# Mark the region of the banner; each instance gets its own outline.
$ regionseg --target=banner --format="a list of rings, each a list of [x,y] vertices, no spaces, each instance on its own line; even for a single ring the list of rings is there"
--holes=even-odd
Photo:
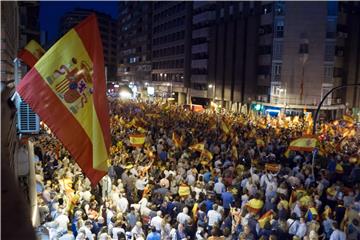
[[[31,40],[18,54],[18,57],[25,63],[30,67],[32,68],[40,58],[44,55],[45,51],[35,40]]]
[[[104,62],[102,46],[97,20],[94,13],[67,33],[47,51],[44,55],[26,75],[17,87],[17,91],[20,95],[40,117],[67,149],[94,186],[106,174],[108,169],[107,162],[110,145],[110,132],[108,102],[105,93],[106,89],[104,71]]]

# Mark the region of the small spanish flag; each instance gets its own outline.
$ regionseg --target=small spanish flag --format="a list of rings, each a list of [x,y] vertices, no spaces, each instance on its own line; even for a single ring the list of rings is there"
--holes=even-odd
[[[176,148],[180,148],[182,144],[182,140],[181,137],[180,137],[175,133],[177,132],[173,132],[172,136],[172,140]]]
[[[41,57],[45,54],[45,50],[34,40],[32,40],[18,53],[18,57],[30,67],[32,68]]]
[[[132,134],[130,135],[129,136],[131,145],[134,147],[140,147],[144,144],[145,140],[145,135],[141,134]]]
[[[17,87],[17,91],[24,100],[40,117],[63,144],[74,158],[94,186],[107,172],[108,156],[111,144],[110,133],[110,127],[108,102],[106,96],[106,87],[103,51],[96,15],[92,14],[68,32],[59,40],[42,56],[25,76]]]
[[[198,143],[196,144],[195,144],[189,147],[190,150],[195,151],[202,152],[204,149],[205,148],[204,143]]]
[[[261,147],[265,147],[265,142],[262,140],[264,139],[258,138],[257,137],[256,142],[257,146]]]
[[[291,142],[288,148],[288,150],[296,151],[300,151],[311,152],[315,148],[318,143],[318,141],[316,137],[310,136],[305,136],[301,137],[292,141]]]
[[[225,134],[229,134],[230,131],[228,126],[222,119],[220,126],[222,130]]]
[[[264,228],[265,224],[268,222],[270,222],[273,217],[274,213],[273,210],[270,210],[268,211],[259,218],[258,221],[260,228]]]
[[[210,162],[213,158],[213,155],[209,150],[205,149],[204,149],[201,154],[201,156],[209,160]]]
[[[349,123],[353,123],[352,124],[355,122],[353,117],[349,115],[345,114],[343,116],[343,120]]]

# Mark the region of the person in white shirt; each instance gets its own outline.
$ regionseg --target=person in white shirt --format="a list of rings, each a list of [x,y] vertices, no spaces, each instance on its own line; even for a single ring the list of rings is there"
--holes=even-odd
[[[307,230],[307,228],[304,218],[300,218],[300,223],[298,227],[296,232],[296,236],[297,236],[302,239],[306,234]]]
[[[137,222],[136,224],[131,231],[131,232],[133,239],[142,238],[140,237],[144,238],[145,236],[144,232],[142,228],[142,224],[141,222]]]
[[[186,181],[189,186],[193,186],[195,183],[196,179],[192,172],[191,172],[187,174]]]
[[[296,233],[300,223],[299,220],[296,219],[296,215],[294,213],[291,219],[290,217],[287,221],[288,231],[289,234],[293,236],[297,234]]]
[[[218,205],[216,204],[214,204],[212,210],[208,210],[210,211],[207,213],[208,220],[208,224],[211,228],[212,227],[216,224],[220,222],[222,217],[220,213],[216,210],[218,210]]]
[[[330,240],[346,240],[346,236],[345,232],[341,231],[338,226],[338,224],[339,223],[335,222],[333,224],[333,230],[334,230],[330,236]]]
[[[294,212],[299,219],[302,215],[302,213],[300,207],[300,203],[298,200],[295,205],[293,210],[292,211],[293,214]]]
[[[117,206],[122,213],[125,213],[127,211],[129,203],[127,199],[128,198],[125,198],[121,193],[120,196],[117,202]]]
[[[119,233],[123,233],[125,236],[125,229],[121,227],[121,222],[117,221],[112,229],[112,239],[114,240],[118,240],[118,235]]]
[[[177,215],[177,221],[182,224],[184,224],[190,220],[191,218],[188,214],[188,208],[186,207],[184,207],[182,212]]]
[[[67,230],[67,225],[68,225],[70,221],[67,215],[63,209],[62,212],[62,213],[56,217],[54,221],[58,224],[58,231],[61,232],[66,232]]]
[[[79,231],[80,232],[86,233],[85,234],[86,238],[89,240],[94,240],[93,233],[92,235],[91,229],[93,226],[91,220],[87,220],[86,222],[85,220],[85,225],[80,228]],[[77,237],[76,239],[78,239]]]
[[[222,178],[219,178],[217,183],[215,183],[214,188],[215,189],[213,189],[216,194],[220,195],[224,192],[226,191],[225,185],[222,182]]]
[[[151,219],[150,225],[153,227],[155,227],[156,231],[161,232],[162,222],[163,224],[163,218],[161,217],[162,213],[161,211],[157,211],[157,216],[155,216],[155,217]]]

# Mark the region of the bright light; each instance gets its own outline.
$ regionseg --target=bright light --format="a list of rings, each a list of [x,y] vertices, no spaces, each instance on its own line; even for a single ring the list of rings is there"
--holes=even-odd
[[[208,88],[212,88],[213,86],[214,85],[210,84],[209,83]]]
[[[164,76],[162,75],[164,74],[160,73],[160,77]]]
[[[261,109],[261,105],[260,104],[256,104],[255,106],[255,110],[259,111]]]
[[[165,77],[168,75],[165,73],[164,76]]]
[[[130,92],[126,91],[122,91],[119,93],[120,97],[120,98],[125,99],[130,99],[132,95],[131,94]]]
[[[173,92],[172,95],[175,95],[175,92]]]
[[[115,84],[114,87],[117,88],[120,86],[117,84]]]
[[[154,87],[148,87],[147,90],[148,95],[154,95],[155,89]]]
[[[165,85],[169,86],[172,84],[168,83]]]
[[[272,109],[266,109],[265,112],[269,112],[280,113],[280,110]]]
[[[148,82],[145,82],[145,86],[149,85],[148,84]]]

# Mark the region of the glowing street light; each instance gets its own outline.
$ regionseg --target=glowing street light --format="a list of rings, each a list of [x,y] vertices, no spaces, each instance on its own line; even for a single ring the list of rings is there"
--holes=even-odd
[[[211,89],[213,86],[212,84],[209,84],[208,87],[209,88]]]

